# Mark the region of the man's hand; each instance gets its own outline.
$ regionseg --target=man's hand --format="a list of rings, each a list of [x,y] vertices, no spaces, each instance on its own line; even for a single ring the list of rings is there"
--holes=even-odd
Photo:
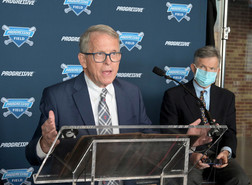
[[[47,154],[55,139],[57,135],[57,133],[55,123],[55,116],[53,111],[51,109],[49,112],[49,116],[48,118],[41,127],[42,131],[42,137],[40,141],[40,145],[43,152]],[[59,143],[59,139],[56,143],[57,146]]]
[[[228,164],[228,158],[229,152],[227,150],[223,150],[225,151],[220,152],[218,156],[217,155],[216,159],[220,159],[222,162],[222,164],[220,165],[214,165],[215,168],[223,168],[227,166]]]
[[[189,128],[187,132],[188,135],[198,135],[200,136],[195,143],[193,143],[192,147],[203,145],[211,142],[212,140],[212,138],[208,136],[208,130],[209,132],[210,128]],[[202,119],[197,119],[197,120],[190,124],[191,125],[192,125],[196,126],[200,124],[201,120]]]
[[[200,153],[192,153],[190,157],[190,162],[195,165],[196,168],[201,169],[209,168],[210,166],[211,165],[202,162],[202,160],[207,159],[205,158],[209,158],[207,156]]]

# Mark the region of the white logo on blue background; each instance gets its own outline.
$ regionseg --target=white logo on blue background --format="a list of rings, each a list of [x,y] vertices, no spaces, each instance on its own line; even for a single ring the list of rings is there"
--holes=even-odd
[[[33,46],[33,41],[30,41],[29,38],[33,37],[34,34],[36,30],[36,28],[34,27],[28,28],[30,27],[17,27],[11,26],[9,27],[5,25],[3,25],[2,28],[5,32],[4,32],[3,36],[8,36],[9,38],[9,39],[4,41],[5,45],[7,45],[13,42],[17,47],[21,47],[24,43],[26,43],[30,46]]]
[[[169,21],[170,20],[173,18],[174,18],[179,22],[183,19],[187,19],[185,20],[190,21],[190,17],[186,14],[189,14],[192,8],[192,4],[187,5],[185,4],[172,4],[168,2],[167,1],[166,5],[168,8],[167,12],[171,13],[172,14],[168,16]]]
[[[128,32],[123,32],[117,31],[118,35],[119,33],[119,38],[121,42],[120,47],[121,49],[124,46],[130,51],[135,47],[139,49],[140,51],[142,48],[142,46],[138,44],[140,43],[138,42],[141,42],[143,38],[144,34],[143,32],[138,33]]]
[[[188,75],[190,71],[190,67],[171,67],[165,66],[166,75],[169,76],[178,81],[181,82],[187,83],[188,81],[189,80],[185,79]],[[166,79],[166,83],[168,84],[173,80]],[[178,84],[178,83],[174,81],[173,81],[177,86]]]
[[[68,76],[64,78],[63,77],[63,81],[65,81],[69,79],[73,78],[77,76],[83,71],[83,67],[80,65],[67,65],[63,63],[62,65],[61,63],[61,68],[63,69],[62,74],[66,74]]]
[[[73,11],[77,16],[81,14],[83,12],[87,13],[89,15],[91,14],[91,10],[87,9],[91,4],[93,0],[65,0],[64,3],[64,5],[68,5],[68,8],[64,9],[65,13],[67,13],[71,11]]]
[[[28,99],[19,99],[15,98],[11,99],[6,99],[4,96],[3,98],[2,96],[1,101],[3,104],[2,109],[6,108],[8,111],[3,113],[3,116],[6,117],[10,115],[11,114],[15,116],[18,120],[23,114],[25,114],[30,117],[32,116],[32,112],[28,111],[28,109],[32,107],[32,106],[35,101],[36,100],[32,97]]]
[[[20,169],[8,170],[2,169],[1,168],[0,173],[3,174],[1,179],[3,180],[7,180],[7,182],[3,184],[5,185],[19,185],[24,184],[29,185],[32,183],[26,180],[29,178],[30,178],[34,170],[32,167],[28,169]]]

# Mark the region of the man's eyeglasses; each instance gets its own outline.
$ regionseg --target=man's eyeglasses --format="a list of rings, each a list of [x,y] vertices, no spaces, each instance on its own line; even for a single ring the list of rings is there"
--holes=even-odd
[[[93,55],[93,58],[96,63],[101,63],[105,62],[105,61],[107,58],[108,55],[110,59],[112,62],[119,62],[121,59],[121,52],[112,52],[108,54],[104,52],[88,53],[84,53],[83,51],[83,54],[88,55]]]

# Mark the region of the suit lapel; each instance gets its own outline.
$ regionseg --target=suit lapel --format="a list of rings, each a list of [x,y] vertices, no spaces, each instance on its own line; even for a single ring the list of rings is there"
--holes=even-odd
[[[94,126],[95,124],[94,118],[92,110],[92,105],[91,107],[90,99],[87,86],[84,77],[84,73],[82,72],[76,79],[74,86],[77,92],[73,93],[73,98],[79,111],[84,123],[84,125],[90,125]],[[96,134],[96,132],[93,128],[87,131],[89,131],[89,134]]]
[[[190,111],[192,116],[193,116],[193,120],[195,120],[199,118],[201,118],[200,106],[197,100],[190,94],[185,90],[184,89],[185,93],[185,97],[184,95],[185,102],[187,106],[189,111]],[[195,90],[193,86],[193,80],[192,80],[188,83],[184,85],[188,88],[189,92],[190,90],[196,97],[196,93]]]
[[[210,91],[210,110],[209,110],[214,120],[215,115],[216,117],[216,112],[218,112],[218,107],[219,103],[218,103],[220,100],[217,90],[217,87],[214,85],[212,85]]]
[[[130,100],[128,98],[124,98],[128,96],[123,90],[120,83],[119,83],[117,79],[115,79],[113,83],[115,90],[116,99],[117,105],[118,121],[119,125],[126,125],[131,124],[131,122],[126,120],[130,120],[132,116],[131,111],[131,107],[128,106],[130,105],[128,101]]]

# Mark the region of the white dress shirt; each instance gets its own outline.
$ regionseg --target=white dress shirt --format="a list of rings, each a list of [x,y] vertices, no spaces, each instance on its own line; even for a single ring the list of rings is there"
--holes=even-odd
[[[91,103],[93,115],[94,115],[95,125],[99,126],[98,121],[98,105],[101,98],[100,99],[100,95],[101,93],[103,88],[98,87],[96,84],[94,84],[85,74],[85,80],[87,85]],[[114,126],[119,126],[118,121],[117,108],[115,92],[113,84],[110,84],[106,86],[106,88],[108,91],[108,93],[106,95],[106,101],[111,117],[113,127]],[[117,134],[119,133],[119,129],[113,129],[113,134]]]

